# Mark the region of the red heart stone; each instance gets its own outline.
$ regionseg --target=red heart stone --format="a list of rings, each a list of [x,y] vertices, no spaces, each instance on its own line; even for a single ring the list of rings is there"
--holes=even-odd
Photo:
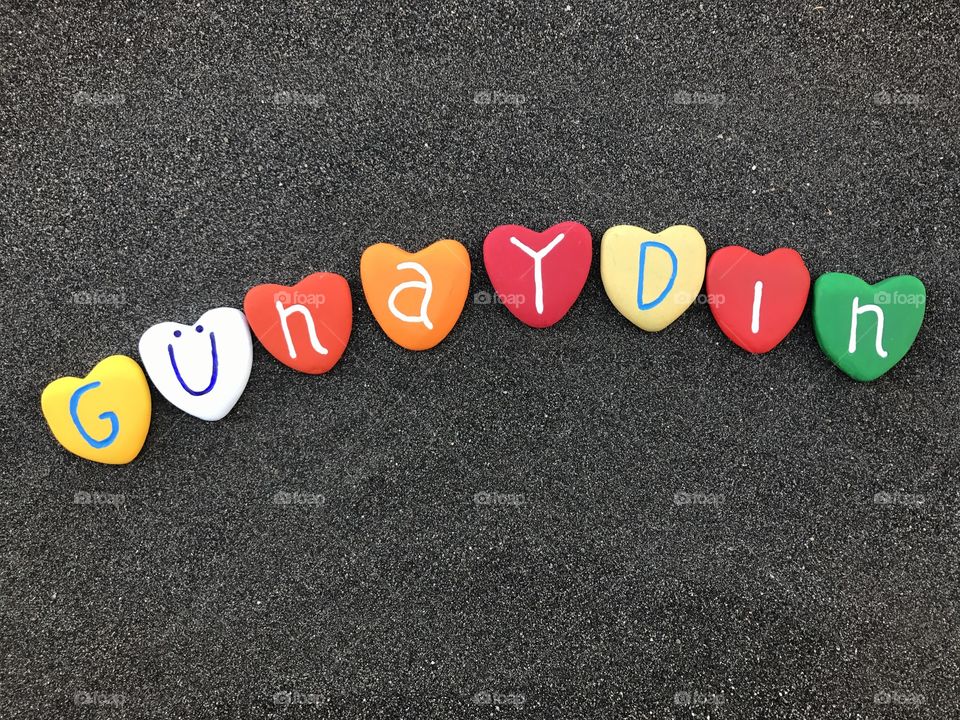
[[[352,299],[348,282],[340,275],[332,273],[313,273],[291,287],[273,284],[258,285],[248,291],[244,300],[244,312],[251,328],[259,340],[274,357],[291,368],[309,374],[320,374],[329,371],[339,360],[343,354],[350,336],[352,324]]]
[[[544,328],[555,324],[566,314],[581,292],[588,276],[592,258],[592,240],[589,230],[579,222],[567,221],[553,226],[540,233],[519,225],[504,225],[493,228],[484,241],[484,260],[486,269],[499,301],[520,321],[534,328]]]
[[[706,271],[706,289],[709,306],[718,325],[728,338],[743,349],[753,353],[767,353],[781,342],[797,323],[805,307],[810,287],[810,275],[799,252],[789,248],[780,248],[762,256],[740,246],[729,246],[720,249],[711,256]]]

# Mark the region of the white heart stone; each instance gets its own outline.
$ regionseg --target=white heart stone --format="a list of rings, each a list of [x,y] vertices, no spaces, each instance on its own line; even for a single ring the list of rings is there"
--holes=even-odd
[[[252,342],[249,327],[244,315],[239,309],[223,307],[209,310],[193,325],[165,322],[154,325],[144,332],[139,341],[139,353],[149,378],[165,398],[186,413],[208,421],[220,420],[231,410],[245,389],[252,367]]]

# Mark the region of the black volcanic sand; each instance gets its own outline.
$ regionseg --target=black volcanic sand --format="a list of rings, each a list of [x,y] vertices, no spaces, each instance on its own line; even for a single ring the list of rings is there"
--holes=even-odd
[[[881,2],[873,9],[809,3],[781,9],[692,3],[594,8],[563,1],[500,7],[395,5],[163,3],[164,9],[14,8],[2,16],[2,151],[3,443],[0,716],[5,718],[568,717],[944,718],[955,716],[960,699],[958,424],[960,20],[950,4]],[[662,333],[645,334],[619,315],[605,297],[598,271],[599,236],[617,223],[697,226],[711,251],[734,242],[764,252],[784,244],[800,250],[813,273],[852,272],[871,282],[905,272],[923,278],[930,296],[924,328],[906,359],[877,383],[856,384],[831,365],[816,345],[808,312],[776,352],[754,358],[727,341],[702,303]],[[249,387],[230,416],[212,425],[183,414],[155,392],[152,428],[142,455],[128,467],[98,467],[58,448],[39,413],[39,392],[57,375],[82,375],[105,355],[135,352],[142,330],[163,319],[191,322],[210,307],[240,304],[247,288],[264,281],[291,283],[318,269],[344,274],[354,293],[355,325],[345,358],[325,377],[297,375],[257,346]],[[429,353],[404,352],[379,330],[361,296],[358,260],[363,247],[383,240],[415,249],[443,236],[463,240],[475,265],[470,294],[490,292],[480,248],[488,230],[507,221],[539,228],[578,218],[595,234],[595,262],[583,295],[566,318],[549,331],[528,330],[499,306],[470,301],[450,337]],[[276,493],[314,493],[313,502],[275,503]],[[478,505],[483,492],[515,497]]]

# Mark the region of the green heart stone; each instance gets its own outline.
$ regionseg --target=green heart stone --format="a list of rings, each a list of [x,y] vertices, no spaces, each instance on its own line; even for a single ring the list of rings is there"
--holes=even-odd
[[[916,277],[909,275],[894,276],[872,286],[856,276],[839,273],[826,273],[816,280],[813,291],[813,320],[816,337],[823,351],[835,365],[852,378],[861,381],[872,381],[886,373],[906,355],[918,335],[925,311],[926,293],[923,283]]]

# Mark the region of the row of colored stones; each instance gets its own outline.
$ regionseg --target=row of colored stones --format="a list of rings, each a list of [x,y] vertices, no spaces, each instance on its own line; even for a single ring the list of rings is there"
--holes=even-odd
[[[333,368],[345,352],[352,328],[352,299],[348,281],[337,273],[313,273],[293,286],[263,284],[250,289],[241,310],[224,306],[206,312],[192,326],[168,321],[151,326],[139,339],[139,352],[146,374],[135,360],[121,354],[104,359],[85,378],[63,377],[46,386],[41,399],[42,411],[57,441],[72,453],[97,462],[116,464],[130,462],[143,446],[150,425],[151,399],[147,376],[167,400],[190,415],[214,422],[229,413],[245,389],[253,364],[252,332],[269,353],[286,365],[303,373],[320,374]],[[705,280],[707,301],[719,327],[730,340],[751,353],[765,353],[777,346],[796,325],[806,306],[812,279],[799,252],[783,247],[761,256],[739,246],[724,247],[709,256],[702,235],[690,226],[672,226],[656,234],[632,225],[610,227],[601,241],[601,277],[608,297],[622,315],[646,332],[664,330],[700,297]],[[834,364],[854,379],[870,382],[887,372],[905,356],[917,337],[925,313],[926,295],[922,281],[910,275],[891,277],[872,285],[852,275],[828,272],[814,282],[813,325],[819,345]],[[441,240],[413,254],[385,242],[365,249],[359,268],[364,295],[377,323],[395,343],[412,351],[433,348],[447,336],[459,318],[468,295],[472,265],[466,248],[456,240]],[[592,263],[592,238],[587,228],[571,220],[539,232],[515,225],[498,226],[485,238],[484,263],[498,301],[522,322],[537,329],[552,326],[565,316],[582,292]]]

